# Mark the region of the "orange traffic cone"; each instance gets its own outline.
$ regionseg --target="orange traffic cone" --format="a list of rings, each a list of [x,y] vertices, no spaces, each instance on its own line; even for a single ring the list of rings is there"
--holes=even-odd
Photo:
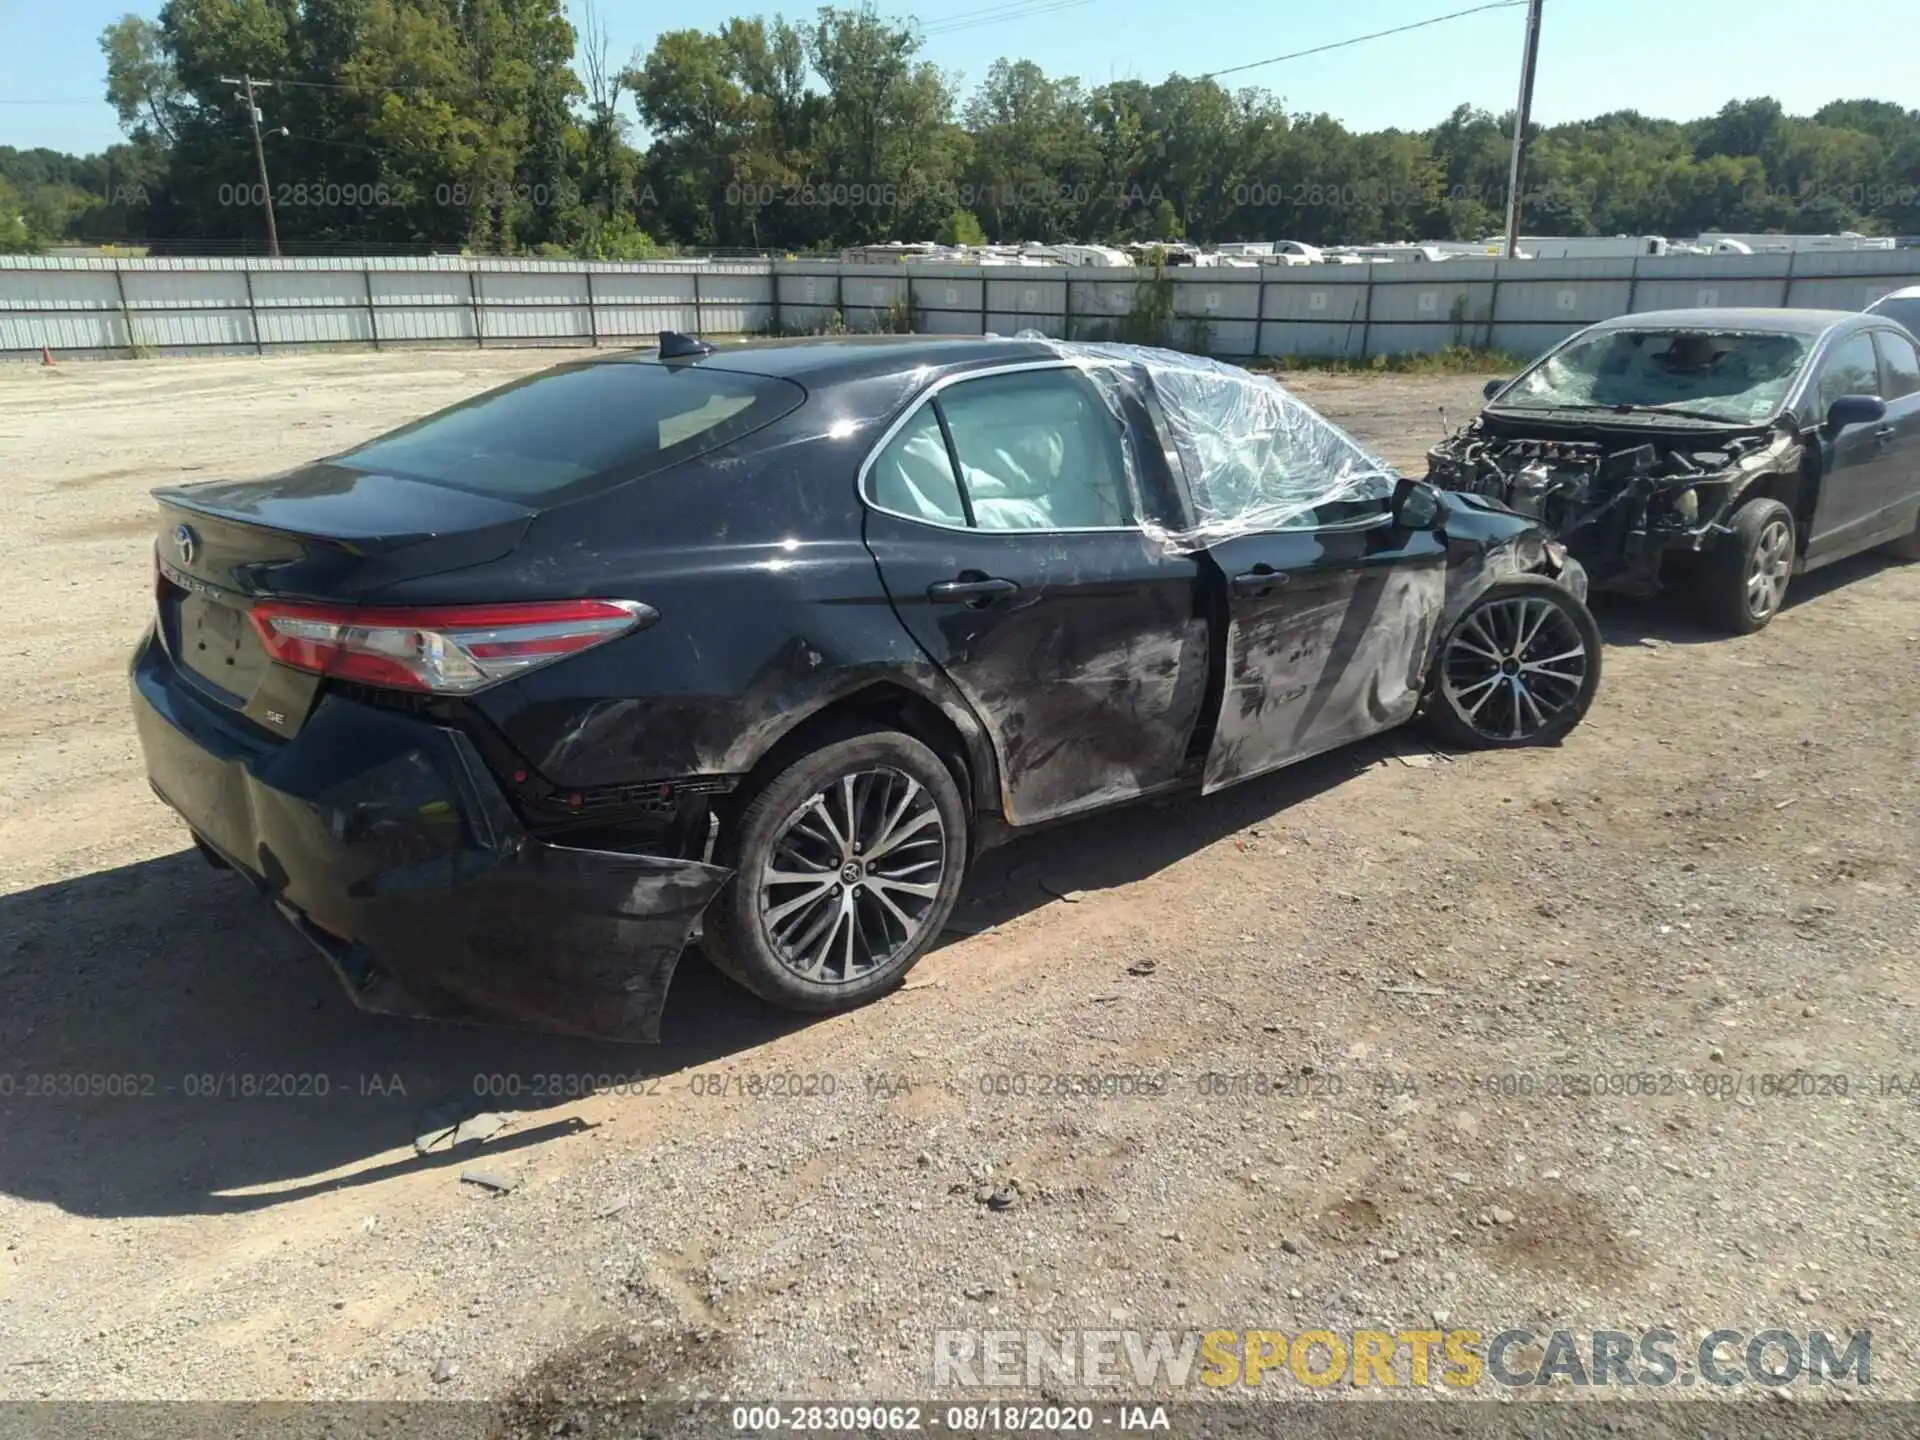
[[[41,364],[45,367],[51,367],[55,366],[55,362],[51,356],[49,349],[45,345],[41,349]]]

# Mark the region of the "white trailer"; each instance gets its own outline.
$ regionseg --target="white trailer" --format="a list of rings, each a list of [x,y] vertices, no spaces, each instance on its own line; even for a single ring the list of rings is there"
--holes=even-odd
[[[1671,252],[1670,243],[1664,236],[1523,236],[1518,239],[1519,258],[1553,259],[1616,258],[1663,255]],[[1483,247],[1494,247],[1491,253],[1504,255],[1505,237],[1495,236],[1481,242]]]
[[[1043,246],[1029,246],[1021,252],[1023,261],[1038,259],[1071,266],[1118,268],[1128,267],[1133,263],[1124,252],[1114,247],[1095,245],[1062,244]]]
[[[1356,248],[1350,252],[1371,263],[1430,263],[1482,255],[1480,247],[1450,247],[1435,243],[1391,242],[1384,244]]]
[[[1703,246],[1731,243],[1746,246],[1745,250],[1731,253],[1783,254],[1788,253],[1875,251],[1897,249],[1895,238],[1867,236],[1852,232],[1813,235],[1707,232],[1699,236],[1696,243]]]

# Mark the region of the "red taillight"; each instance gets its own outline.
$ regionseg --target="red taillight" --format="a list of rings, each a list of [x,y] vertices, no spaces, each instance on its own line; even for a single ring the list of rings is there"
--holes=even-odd
[[[564,601],[441,607],[348,607],[271,601],[256,603],[249,615],[270,657],[290,667],[382,687],[432,693],[466,694],[651,624],[658,616],[650,607],[630,601],[572,600]]]

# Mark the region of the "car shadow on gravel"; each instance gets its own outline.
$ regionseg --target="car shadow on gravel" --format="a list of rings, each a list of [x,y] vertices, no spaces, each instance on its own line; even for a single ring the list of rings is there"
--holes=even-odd
[[[1590,604],[1606,644],[1624,647],[1721,643],[1733,638],[1705,622],[1685,590],[1677,587],[1645,599],[1603,594],[1593,596]],[[1804,605],[1817,604],[1832,593],[1902,563],[1870,551],[1792,579],[1782,615]]]
[[[243,1213],[414,1172],[482,1166],[586,1127],[567,1104],[587,1082],[603,1090],[627,1080],[627,1103],[647,1105],[648,1077],[673,1077],[816,1022],[775,1010],[735,987],[690,953],[675,973],[658,1046],[604,1043],[501,1027],[430,1022],[362,1013],[351,1006],[325,962],[236,880],[185,851],[0,896],[0,1192],[95,1218]],[[1082,891],[1124,886],[1386,760],[1379,746],[1365,743],[1214,795],[1154,801],[1047,829],[986,854],[970,878],[944,944]],[[500,1114],[512,1123],[484,1142],[418,1152],[415,1138],[464,1118]]]
[[[0,1153],[0,1191],[88,1216],[240,1213],[414,1171],[475,1165],[583,1128],[566,1110],[584,1084],[671,1074],[764,1042],[805,1022],[746,996],[689,955],[675,977],[660,1045],[620,1045],[493,1026],[441,1023],[367,1014],[354,1009],[323,959],[239,882],[186,851],[0,897]],[[415,1137],[488,1112],[515,1122],[485,1143],[416,1152]]]
[[[1283,824],[1283,811],[1376,766],[1392,762],[1382,737],[1333,751],[1204,798],[1185,791],[1027,833],[978,858],[950,921],[944,944],[984,931],[1047,904],[1076,903],[1083,893],[1122,887],[1153,874],[1234,833],[1268,820]],[[1409,730],[1407,747],[1417,750],[1430,742]]]

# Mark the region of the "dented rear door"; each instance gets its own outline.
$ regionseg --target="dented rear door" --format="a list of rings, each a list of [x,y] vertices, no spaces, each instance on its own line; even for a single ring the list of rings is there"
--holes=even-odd
[[[1208,633],[1198,559],[1149,538],[1139,523],[1127,429],[1079,372],[1056,365],[1035,365],[946,383],[895,424],[862,473],[867,539],[898,617],[928,656],[953,680],[988,730],[998,757],[1007,820],[1021,826],[1159,789],[1181,775],[1207,688]]]

